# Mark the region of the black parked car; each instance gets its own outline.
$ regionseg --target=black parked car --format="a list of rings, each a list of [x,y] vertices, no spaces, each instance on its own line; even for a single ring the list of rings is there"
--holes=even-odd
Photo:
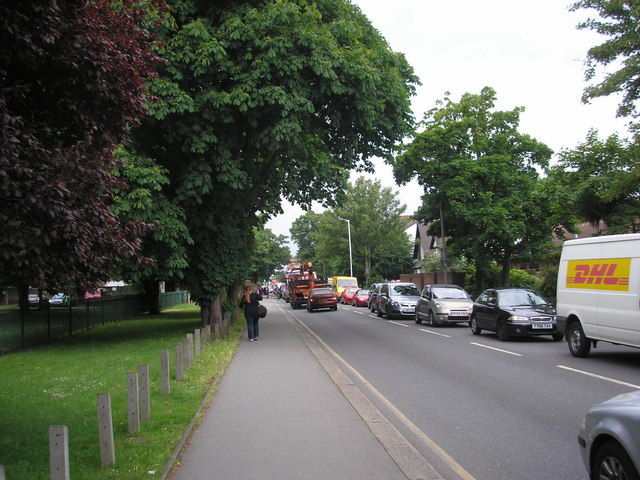
[[[382,284],[374,305],[378,318],[385,314],[389,318],[393,318],[394,316],[414,318],[416,305],[417,301],[420,297],[420,292],[415,284],[411,283],[390,282]]]
[[[553,339],[557,341],[562,339],[563,335],[557,332],[556,311],[540,294],[532,290],[515,288],[498,288],[485,290],[474,302],[469,324],[474,335],[479,335],[483,329],[495,332],[500,340],[506,340],[512,336],[543,335],[552,335]]]

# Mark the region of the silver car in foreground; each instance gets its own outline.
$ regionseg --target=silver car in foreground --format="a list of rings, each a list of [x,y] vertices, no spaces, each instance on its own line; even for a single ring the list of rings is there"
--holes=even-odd
[[[578,438],[584,463],[590,475],[590,480],[638,480],[640,467],[640,391],[635,391],[630,393],[619,395],[595,406],[585,415]]]

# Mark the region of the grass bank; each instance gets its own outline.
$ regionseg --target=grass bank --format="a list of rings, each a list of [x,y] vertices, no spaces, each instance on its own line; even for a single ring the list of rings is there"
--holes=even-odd
[[[217,374],[227,366],[236,351],[238,338],[244,322],[236,321],[231,327],[229,337],[209,344],[186,373],[184,382],[175,382],[175,345],[200,326],[199,308],[192,304],[177,306],[157,316],[147,316],[106,325],[47,346],[0,357],[0,464],[5,466],[7,480],[34,479],[49,479],[48,425],[67,425],[69,433],[70,474],[73,480],[159,478],[181,437]],[[127,372],[137,372],[140,364],[149,364],[151,407],[151,420],[141,423],[140,433],[128,434],[127,401]],[[116,457],[116,466],[105,469],[101,468],[98,436],[97,397],[98,393],[109,393],[111,398]],[[161,396],[160,353],[164,349],[169,350],[171,369],[171,395]]]

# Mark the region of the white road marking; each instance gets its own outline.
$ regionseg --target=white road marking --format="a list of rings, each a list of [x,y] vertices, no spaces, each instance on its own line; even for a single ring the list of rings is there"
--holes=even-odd
[[[449,338],[452,336],[425,329],[419,329],[420,331],[434,335],[443,337],[448,338]]]
[[[400,326],[404,327],[409,328],[409,326],[404,324],[399,323],[394,321],[390,321],[388,322],[399,326]]]
[[[484,348],[515,356],[521,357],[522,355],[517,353],[497,348],[473,342],[470,342],[470,344]]]
[[[364,315],[364,313],[363,312],[356,311],[353,313],[361,314],[359,315]]]
[[[584,371],[561,365],[557,365],[557,367],[571,372],[578,373],[595,378],[607,381],[616,384],[636,389],[640,389],[640,385],[637,385],[625,382],[608,377],[603,376],[596,374]]]

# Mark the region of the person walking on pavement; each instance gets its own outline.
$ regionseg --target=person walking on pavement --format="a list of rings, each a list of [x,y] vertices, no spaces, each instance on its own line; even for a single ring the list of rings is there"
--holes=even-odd
[[[240,306],[244,308],[244,315],[247,323],[248,337],[251,342],[258,340],[259,334],[259,322],[258,307],[259,303],[263,298],[259,292],[251,288],[251,286],[245,286],[244,296],[242,298]]]

